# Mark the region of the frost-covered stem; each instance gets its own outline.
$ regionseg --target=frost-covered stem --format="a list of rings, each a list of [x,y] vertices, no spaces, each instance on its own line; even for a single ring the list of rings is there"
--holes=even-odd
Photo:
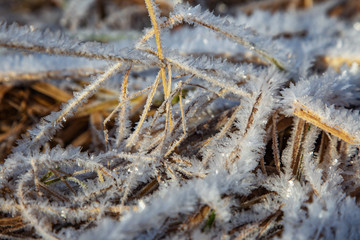
[[[264,225],[264,223],[260,224],[263,226],[260,229],[260,230],[257,236],[256,235],[256,239],[261,239],[262,235],[269,229],[271,225],[273,225],[275,221],[282,213],[281,208],[285,205],[283,204],[282,204],[279,209],[279,211],[278,209]]]
[[[14,72],[13,71],[9,72],[4,72],[0,74],[0,83],[8,83],[21,82],[25,82],[44,81],[49,79],[60,80],[67,78],[77,79],[90,77],[95,74],[99,74],[103,73],[103,70],[91,68],[76,68],[72,69],[67,69],[66,71],[60,70],[53,70],[38,72],[28,72],[24,73]]]
[[[127,103],[132,99],[137,97],[146,92],[150,90],[152,86],[150,86],[146,88],[139,91],[135,93],[134,93],[125,99],[124,101],[120,102],[119,103],[115,108],[107,117],[103,122],[104,134],[104,136],[106,144],[106,148],[108,149],[108,132],[106,126],[106,125],[114,115],[123,105]]]
[[[353,144],[359,145],[360,141],[354,136],[343,129],[339,126],[335,125],[336,126],[331,126],[325,123],[325,122],[317,113],[313,111],[303,104],[301,104],[301,103],[297,101],[293,103],[294,109],[293,113],[300,118],[306,121],[311,123],[329,133],[343,140],[348,143]]]
[[[92,53],[79,50],[75,50],[63,49],[55,47],[47,47],[39,45],[32,45],[28,46],[24,44],[15,43],[9,42],[0,42],[0,47],[13,48],[15,49],[26,50],[39,53],[44,53],[58,55],[67,56],[78,57],[82,57],[91,59],[106,60],[114,61],[127,62],[141,64],[147,65],[140,60],[134,59],[129,58],[129,59],[118,56],[108,55],[100,53]]]
[[[247,136],[248,132],[253,125],[255,118],[256,113],[258,112],[258,108],[261,102],[263,95],[261,91],[260,93],[257,97],[253,106],[249,117],[247,123],[246,127],[243,134],[242,138],[244,138]],[[235,162],[236,158],[236,156],[240,154],[241,152],[240,145],[238,145],[231,153],[229,158],[232,164]]]
[[[262,99],[262,93],[260,93],[257,98],[254,105],[253,106],[251,113],[248,120],[247,125],[245,129],[244,136],[243,134],[244,138],[247,134],[251,126],[252,126],[255,119],[255,114],[257,113],[258,109],[258,107]]]
[[[260,160],[260,164],[261,170],[263,174],[267,175],[267,171],[265,165],[264,158],[261,158]]]
[[[326,147],[328,144],[328,140],[326,135],[325,132],[322,132],[321,134],[320,147],[319,145],[318,156],[317,163],[320,164],[323,162],[326,151]]]
[[[176,94],[182,86],[182,85],[187,84],[189,84],[189,81],[194,77],[190,76],[184,83],[177,85],[179,86],[175,89],[173,91],[170,96],[166,99],[164,101],[157,109],[153,117],[152,122],[150,125],[149,130],[149,134],[151,134],[150,131],[154,128],[155,124],[159,117],[162,111],[163,113],[164,109],[164,108],[168,101],[169,101],[174,98]],[[178,125],[178,122],[175,126],[175,129]]]
[[[38,196],[39,197],[40,197],[39,186],[39,179],[37,177],[38,170],[34,160],[35,159],[31,158],[31,163],[33,170],[34,178],[35,190]]]
[[[204,22],[194,17],[186,17],[188,18],[192,21],[222,34],[234,40],[234,41],[239,43],[245,47],[255,52],[266,59],[267,60],[271,63],[275,65],[278,69],[282,71],[286,71],[286,70],[282,63],[274,57],[270,55],[265,51],[259,48],[252,42],[250,42],[244,39],[229,32],[225,31],[224,31],[220,28],[210,24]]]
[[[133,178],[134,180],[136,174],[135,173],[137,167],[137,163],[135,164],[133,164],[132,168],[134,169],[132,170],[130,175],[127,179],[127,185],[123,192],[123,195],[120,201],[120,207],[124,207],[126,200],[127,200],[130,193],[130,187],[131,189],[130,185],[132,180],[133,182]]]
[[[146,4],[151,21],[154,29],[156,42],[159,60],[162,62],[163,62],[164,58],[162,51],[161,41],[160,36],[159,26],[158,24],[156,15],[152,1],[153,0],[145,0],[145,4]],[[167,86],[166,76],[164,67],[161,67],[161,74],[163,86],[164,90],[165,98],[167,98],[167,92],[168,92],[167,88],[171,86]]]
[[[156,12],[153,5],[153,0],[145,0],[145,3],[147,7],[148,11],[153,27],[155,34],[157,49],[158,54],[157,55],[161,63],[165,62],[164,61],[164,56],[162,50],[159,25],[157,19]],[[171,91],[171,78],[167,81],[166,77],[165,68],[163,65],[160,69],[162,81],[164,92],[164,96],[166,100],[169,96]],[[172,117],[171,112],[169,107],[167,107],[166,110],[166,117],[167,123],[171,124],[170,125],[170,132],[172,129]],[[167,133],[167,124],[165,127],[165,137]],[[169,70],[169,76],[171,73],[171,67]]]
[[[167,19],[167,20],[158,26],[161,28],[171,28],[183,22],[184,18],[180,15],[178,14],[174,16],[171,16],[173,17]],[[155,30],[153,29],[151,29],[140,39],[136,45],[138,47],[143,44],[155,34]]]
[[[127,109],[127,104],[123,104],[121,108],[120,109],[118,119],[118,133],[116,141],[116,146],[119,147],[121,142],[124,138],[126,134],[127,129],[126,129]],[[123,79],[121,92],[119,102],[121,103],[126,101],[127,96],[127,92],[128,80],[129,76],[132,66],[130,66],[126,72]]]
[[[140,119],[135,130],[130,137],[126,146],[127,147],[129,147],[133,145],[136,138],[141,128],[141,127],[145,120],[148,112],[150,108],[153,98],[155,94],[161,77],[161,73],[159,72],[153,85],[150,93],[148,97],[143,111]]]
[[[272,146],[275,162],[276,169],[280,175],[280,156],[279,152],[277,136],[276,121],[276,114],[273,114],[272,119]]]
[[[227,133],[234,122],[236,118],[238,112],[242,107],[243,106],[238,106],[234,111],[231,116],[225,124],[224,126],[219,133],[218,133],[213,137],[210,138],[205,141],[204,141],[202,149],[203,148],[204,148],[210,144],[212,142],[214,143],[221,139]],[[202,162],[203,166],[206,166],[213,152],[213,148],[209,148],[207,151],[207,153]]]
[[[175,142],[170,148],[164,156],[165,157],[167,157],[176,147],[177,146],[181,143],[186,136],[187,135],[186,128],[186,121],[184,112],[183,108],[182,93],[182,88],[180,87],[179,93],[179,102],[181,114],[181,118],[183,131],[183,134],[178,141]],[[182,85],[181,81],[180,84],[180,86]]]
[[[293,168],[293,173],[297,172],[296,171],[299,155],[301,145],[301,141],[303,137],[305,125],[305,121],[301,119],[298,119],[295,124],[296,128],[294,132],[294,137],[290,138],[293,140],[290,143],[291,148],[292,148],[291,160],[291,164],[290,166],[292,170]]]
[[[164,133],[164,137],[162,142],[161,143],[161,149],[163,146],[163,144],[167,138],[168,137],[169,137],[173,129],[173,123],[171,111],[171,97],[172,99],[171,92],[171,87],[169,87],[170,88],[166,89],[167,92],[163,94],[166,96],[165,99],[166,105],[165,103],[166,117]],[[168,64],[168,69],[169,85],[171,86],[172,76],[171,66],[172,65]]]
[[[37,219],[29,213],[29,205],[25,203],[25,199],[24,192],[23,190],[25,186],[24,185],[25,181],[30,178],[31,173],[32,175],[32,170],[29,170],[28,172],[23,175],[18,184],[17,194],[19,198],[19,202],[21,209],[21,214],[23,218],[30,222],[30,223],[36,230],[41,236],[47,239],[53,239],[60,240],[57,237],[52,235],[45,230],[43,228]]]
[[[288,71],[279,60],[272,56],[264,50],[258,47],[252,42],[245,40],[245,39],[231,33],[223,30],[219,27],[217,27],[197,18],[194,16],[184,16],[177,14],[170,18],[164,23],[160,25],[160,28],[173,27],[184,22],[185,19],[196,23],[200,25],[210,29],[223,35],[229,38],[242,45],[250,50],[255,52],[264,58],[269,62],[275,65],[279,70],[284,71]],[[137,45],[142,44],[155,34],[156,36],[156,29],[150,31],[141,39]]]
[[[231,92],[240,96],[249,97],[251,97],[251,94],[239,88],[237,88],[226,83],[227,82],[222,82],[218,81],[218,79],[203,72],[194,67],[189,66],[182,63],[177,60],[170,58],[166,57],[165,60],[171,63],[177,67],[178,68],[194,75],[207,81],[212,84],[223,88]]]
[[[166,120],[167,122],[166,127],[169,126],[169,132],[171,132],[173,128],[173,124],[171,110],[171,100],[170,96],[171,92],[171,87],[169,87],[168,86],[167,93],[164,95],[167,96],[169,99],[166,104]],[[171,86],[172,82],[172,75],[171,66],[172,65],[168,64],[168,82],[169,86]]]
[[[103,74],[89,85],[82,91],[72,99],[69,102],[58,114],[55,120],[50,123],[51,124],[46,123],[46,125],[42,127],[40,132],[32,139],[32,144],[33,146],[39,143],[41,143],[48,132],[52,129],[56,129],[60,124],[64,122],[69,115],[73,112],[89,97],[99,88],[101,84],[105,81],[112,75],[121,67],[122,63],[119,62],[115,64]]]
[[[67,179],[62,176],[56,169],[52,168],[48,169],[55,174],[61,181],[65,183],[65,184],[71,191],[72,192],[75,194],[77,193],[75,191],[67,181]],[[35,174],[34,177],[36,178]]]

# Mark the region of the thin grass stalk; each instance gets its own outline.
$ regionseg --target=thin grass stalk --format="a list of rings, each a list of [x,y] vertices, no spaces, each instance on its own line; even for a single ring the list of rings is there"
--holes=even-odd
[[[61,70],[53,70],[34,72],[21,73],[17,72],[6,72],[0,73],[0,83],[26,83],[38,81],[45,81],[49,79],[62,80],[66,78],[79,79],[83,78],[87,78],[95,74],[101,74],[105,71],[101,70],[92,68],[76,68],[74,69],[66,69],[66,71]]]
[[[253,125],[256,113],[258,112],[258,106],[259,106],[262,99],[262,92],[260,92],[256,99],[254,104],[253,104],[251,112],[247,122],[247,124],[242,135],[243,140],[246,136],[247,136],[248,132]],[[236,160],[236,157],[240,158],[240,155],[242,150],[240,147],[240,145],[237,145],[233,151],[231,153],[228,159],[230,160],[231,164],[234,164]],[[227,162],[227,167],[228,165],[228,160]]]
[[[134,197],[139,199],[140,198],[141,198],[149,194],[156,189],[159,185],[157,180],[155,179],[153,180],[147,184],[136,193]]]
[[[40,182],[39,185],[42,189],[46,190],[46,191],[60,200],[64,202],[69,202],[70,200],[70,199],[64,196],[62,196],[62,195],[47,187],[47,185],[44,185],[46,184]]]
[[[293,113],[300,118],[305,120],[306,121],[311,123],[329,133],[349,143],[349,144],[358,145],[360,144],[360,142],[357,138],[357,137],[346,131],[339,126],[331,126],[324,121],[318,114],[310,109],[306,106],[296,101],[293,104],[295,108],[294,112]]]
[[[190,216],[186,222],[180,226],[180,229],[184,231],[188,231],[198,226],[203,221],[210,211],[211,209],[211,207],[207,205],[203,206],[194,214],[195,215]]]
[[[159,72],[153,85],[152,86],[151,91],[147,99],[146,103],[144,107],[144,110],[141,116],[137,126],[135,130],[131,135],[126,146],[127,147],[129,147],[133,145],[136,138],[137,138],[138,134],[140,131],[141,127],[144,122],[146,118],[152,102],[153,98],[155,94],[161,77],[161,73]]]
[[[121,207],[124,207],[130,193],[130,185],[133,180],[135,176],[135,173],[137,166],[138,163],[136,163],[132,166],[132,170],[129,177],[128,176],[127,181],[126,179],[127,184],[123,192],[123,196],[121,197],[120,204]]]
[[[180,85],[189,84],[189,80],[190,82],[193,78],[193,76],[190,76],[185,82],[181,84],[175,89],[173,91],[168,98],[164,100],[164,101],[158,108],[155,114],[154,115],[152,122],[150,125],[148,133],[151,134],[150,130],[151,131],[154,128],[155,124],[159,117],[162,111],[164,111],[164,107],[166,107],[166,104],[171,101],[172,98],[176,96],[176,94],[179,90],[180,89]],[[176,124],[175,128],[177,126]]]
[[[169,133],[171,133],[173,129],[173,123],[171,111],[171,99],[170,99],[167,101],[166,108],[166,121],[169,123],[165,126],[169,125]],[[168,64],[168,82],[169,88],[168,86],[167,93],[165,95],[166,97],[164,98],[170,98],[171,90],[172,80],[172,71],[171,66],[172,65]]]
[[[174,171],[166,162],[163,162],[163,164],[166,169],[168,174],[167,175],[174,181],[179,181],[179,180]]]
[[[204,22],[194,17],[185,16],[195,22],[208,28],[216,32],[218,32],[224,35],[238,43],[255,52],[264,58],[268,61],[276,66],[279,70],[287,72],[286,68],[285,68],[281,62],[274,57],[272,56],[264,50],[257,47],[254,43],[247,41],[244,39],[231,33],[224,31],[220,28]]]
[[[321,164],[323,162],[325,154],[326,154],[326,147],[328,144],[328,140],[326,135],[323,131],[321,134],[320,144],[318,154],[318,164]]]
[[[258,47],[252,42],[250,42],[241,37],[226,31],[224,31],[220,28],[203,21],[199,19],[194,16],[187,16],[189,15],[183,16],[178,14],[168,19],[165,23],[160,25],[160,28],[171,27],[171,28],[184,22],[186,19],[193,22],[210,29],[225,36],[242,45],[252,51],[253,51],[278,68],[279,70],[287,72],[285,66],[279,60],[272,56],[264,50]],[[139,41],[138,46],[144,43],[151,37],[155,34],[156,36],[156,30],[152,30],[154,31],[150,31]]]
[[[34,159],[32,157],[31,162],[31,166],[32,164],[34,178],[35,190],[39,198],[41,194],[40,195],[39,182],[40,182],[38,178],[37,177],[37,173],[38,173],[36,164]]]
[[[276,114],[273,114],[272,119],[272,144],[273,154],[274,156],[276,169],[279,174],[280,174],[281,170],[280,169],[280,157],[278,144],[278,140],[276,125]]]
[[[256,239],[260,239],[262,238],[264,233],[268,230],[275,221],[281,214],[282,213],[281,209],[284,205],[284,204],[280,206],[279,210],[276,211],[273,215],[260,229],[258,236],[257,235]]]
[[[296,161],[298,158],[299,153],[301,144],[301,140],[303,135],[305,123],[305,121],[301,119],[297,119],[296,124],[295,123],[296,128],[294,134],[295,134],[293,139],[295,140],[291,143],[292,145],[291,166],[289,167],[294,168],[296,164]]]
[[[11,48],[22,50],[30,51],[38,53],[42,53],[58,55],[65,56],[78,57],[82,57],[90,59],[106,60],[110,61],[119,62],[126,62],[134,64],[146,65],[150,65],[139,59],[134,59],[117,56],[101,54],[102,53],[92,53],[75,50],[62,49],[54,47],[52,48],[45,47],[40,45],[30,46],[23,45],[19,44],[16,44],[9,42],[6,43],[0,42],[0,47]],[[161,66],[161,63],[152,62],[154,63],[151,63],[155,66]]]
[[[58,172],[56,169],[52,168],[49,170],[52,171],[57,177],[61,179],[61,181],[65,183],[65,184],[71,191],[71,193],[72,191],[75,195],[76,193],[74,190],[63,176],[59,173]]]
[[[61,240],[59,238],[51,234],[42,227],[38,220],[29,213],[28,204],[26,204],[24,193],[23,189],[25,188],[25,181],[29,176],[27,175],[31,175],[31,171],[29,171],[23,175],[19,182],[17,189],[17,194],[19,198],[19,204],[21,208],[21,213],[23,218],[31,224],[41,236],[47,239]]]
[[[23,219],[19,216],[14,216],[16,217],[10,217],[0,218],[0,225],[1,227],[8,226],[17,225],[15,224],[23,223],[22,220]]]
[[[119,147],[121,142],[124,138],[126,134],[126,120],[128,115],[127,112],[127,100],[126,103],[125,101],[127,98],[127,89],[129,76],[132,66],[130,66],[126,72],[123,78],[122,87],[119,99],[119,102],[125,102],[125,103],[121,106],[118,117],[118,132],[116,140],[116,145],[118,149]]]
[[[155,34],[155,35],[158,57],[161,63],[164,63],[164,56],[162,50],[160,34],[160,30],[159,25],[157,21],[156,13],[153,4],[153,0],[145,0],[145,2],[152,24]],[[164,91],[164,96],[166,100],[170,94],[171,90],[171,79],[167,80],[166,78],[165,67],[161,65],[160,69],[163,87]],[[168,122],[169,120],[169,123],[172,123],[171,118],[172,118],[171,113],[169,108],[166,108],[166,117]],[[169,75],[170,73],[171,75],[171,69],[170,71]]]
[[[99,88],[101,84],[114,74],[123,64],[119,62],[111,66],[107,71],[94,81],[90,84],[77,96],[70,100],[66,106],[60,111],[56,119],[49,124],[45,125],[41,130],[32,140],[32,145],[35,145],[42,142],[48,132],[52,129],[56,129],[56,127],[66,121],[67,117],[73,112],[88,98]]]
[[[165,57],[165,60],[178,68],[195,76],[205,80],[214,85],[225,89],[228,91],[240,96],[246,97],[250,97],[253,95],[241,89],[233,86],[224,82],[219,82],[216,76],[210,76],[213,74],[207,74],[200,70],[194,67],[189,66],[182,63],[177,60],[169,58],[170,57]]]
[[[179,98],[179,102],[181,114],[181,119],[183,131],[183,135],[180,138],[180,139],[175,142],[170,148],[164,156],[165,157],[166,157],[180,144],[185,138],[187,134],[186,129],[186,121],[184,112],[183,107],[182,94],[182,90],[181,86],[182,84],[180,81]]]
[[[265,165],[264,158],[261,158],[260,160],[260,164],[261,170],[263,174],[267,175],[267,171]]]
[[[163,56],[161,43],[159,27],[157,20],[156,14],[154,8],[152,0],[145,0],[146,8],[147,6],[148,11],[153,27],[155,35],[156,42],[159,60],[162,62],[164,61],[164,56]],[[167,98],[167,83],[166,79],[165,68],[163,67],[161,67],[161,75],[162,79],[165,98]]]
[[[252,224],[248,224],[239,228],[240,233],[238,233],[234,240],[242,240],[251,239],[255,239],[254,237],[255,233],[259,230],[259,223],[250,223]]]
[[[129,102],[130,100],[135,98],[139,96],[152,88],[152,86],[150,86],[137,92],[131,95],[123,101],[118,103],[118,104],[114,109],[107,117],[103,122],[104,133],[104,137],[106,145],[106,149],[109,150],[108,137],[108,132],[106,126],[106,125],[111,119],[115,114],[117,112],[121,109],[123,105]]]
[[[218,134],[215,135],[215,136],[208,139],[202,143],[202,150],[212,142],[214,143],[216,141],[220,140],[228,131],[232,125],[236,118],[237,114],[240,109],[242,109],[242,106],[238,106],[232,114],[231,116],[225,124],[225,125]],[[203,166],[206,166],[212,155],[213,152],[210,148],[209,150],[208,148],[207,153],[202,162]]]

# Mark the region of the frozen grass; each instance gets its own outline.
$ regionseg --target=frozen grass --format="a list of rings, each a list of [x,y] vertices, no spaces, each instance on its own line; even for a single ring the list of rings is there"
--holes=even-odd
[[[235,17],[217,17],[212,13],[186,4],[176,5],[167,17],[160,17],[160,9],[150,0],[145,0],[152,26],[135,44],[122,41],[109,43],[83,42],[56,32],[42,31],[31,26],[2,23],[0,27],[0,46],[14,50],[3,56],[0,76],[2,97],[10,97],[16,85],[29,84],[36,93],[29,105],[24,106],[14,101],[2,113],[14,108],[28,115],[45,108],[47,115],[14,146],[14,136],[3,143],[12,150],[1,166],[0,238],[91,239],[274,239],[360,239],[360,207],[359,151],[360,137],[359,105],[360,80],[359,76],[360,36],[358,24],[350,19],[344,21],[327,16],[339,3],[331,1],[313,5],[313,1],[304,1],[305,9],[271,13],[255,9],[268,5],[268,0],[246,5],[241,8],[252,15],[239,14]],[[68,6],[78,6],[76,15],[67,8],[63,21],[75,29],[95,1],[84,1],[83,8],[74,0]],[[28,121],[26,116],[13,129],[9,128],[1,137],[19,134]],[[77,136],[85,118],[88,125],[85,132]],[[49,101],[64,102],[61,107],[51,106]],[[44,80],[66,78],[70,80],[57,82]],[[91,74],[90,82],[82,81]],[[68,89],[74,90],[73,97],[68,93]],[[28,96],[20,89],[20,96]]]

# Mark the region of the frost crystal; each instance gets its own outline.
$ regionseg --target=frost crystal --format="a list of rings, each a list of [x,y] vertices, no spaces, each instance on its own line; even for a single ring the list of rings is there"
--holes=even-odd
[[[1,238],[90,239],[322,239],[360,239],[360,205],[360,153],[360,83],[359,78],[360,28],[355,20],[342,20],[328,15],[338,6],[336,1],[303,1],[303,10],[278,11],[277,1],[254,1],[241,6],[242,13],[234,8],[235,15],[221,17],[208,10],[187,3],[175,5],[176,1],[144,1],[145,5],[131,6],[134,13],[148,11],[152,26],[136,41],[123,40],[122,36],[111,42],[108,37],[114,33],[109,23],[115,21],[105,14],[121,5],[125,10],[113,13],[112,17],[124,17],[127,1],[110,1],[108,6],[101,1],[68,0],[64,4],[60,21],[65,32],[55,32],[32,26],[0,23],[0,83],[3,87],[0,92],[0,111],[11,120],[1,120],[0,147],[6,158],[0,167],[0,184]],[[103,43],[68,37],[92,28],[105,36]],[[233,12],[224,4],[215,6],[216,11]],[[18,136],[34,122],[34,126],[15,143]],[[274,12],[259,10],[275,3]],[[212,1],[198,1],[210,6]],[[12,113],[21,114],[14,119]]]

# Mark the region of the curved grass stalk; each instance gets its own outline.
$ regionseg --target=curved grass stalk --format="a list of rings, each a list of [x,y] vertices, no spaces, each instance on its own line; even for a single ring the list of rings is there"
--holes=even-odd
[[[159,72],[153,85],[152,86],[151,91],[147,99],[146,103],[144,107],[144,110],[141,116],[137,126],[135,130],[131,135],[129,138],[128,142],[126,145],[126,147],[131,147],[134,143],[141,128],[150,109],[151,104],[154,96],[156,92],[160,79],[161,75],[161,72]]]
[[[160,29],[157,20],[156,12],[155,11],[152,0],[145,0],[145,2],[152,24],[155,34],[156,43],[157,47],[157,55],[161,63],[165,62],[164,61],[164,56],[162,50],[160,35]],[[166,79],[165,68],[164,66],[161,66],[160,69],[163,87],[164,91],[164,96],[166,100],[169,96],[171,91],[171,68],[168,67],[169,80]],[[167,106],[166,111],[166,119],[169,124],[170,128],[170,132],[172,129],[172,116],[170,106]],[[167,125],[166,123],[165,130],[165,136],[167,133]]]
[[[42,142],[46,136],[51,130],[55,130],[58,126],[65,122],[69,115],[70,115],[88,98],[99,88],[102,83],[108,79],[122,66],[122,62],[118,62],[110,67],[107,71],[94,81],[90,84],[82,91],[72,99],[68,103],[61,111],[57,113],[56,119],[48,123],[46,122],[44,126],[40,126],[40,131],[33,137],[31,145],[35,145],[39,143],[42,144]]]

